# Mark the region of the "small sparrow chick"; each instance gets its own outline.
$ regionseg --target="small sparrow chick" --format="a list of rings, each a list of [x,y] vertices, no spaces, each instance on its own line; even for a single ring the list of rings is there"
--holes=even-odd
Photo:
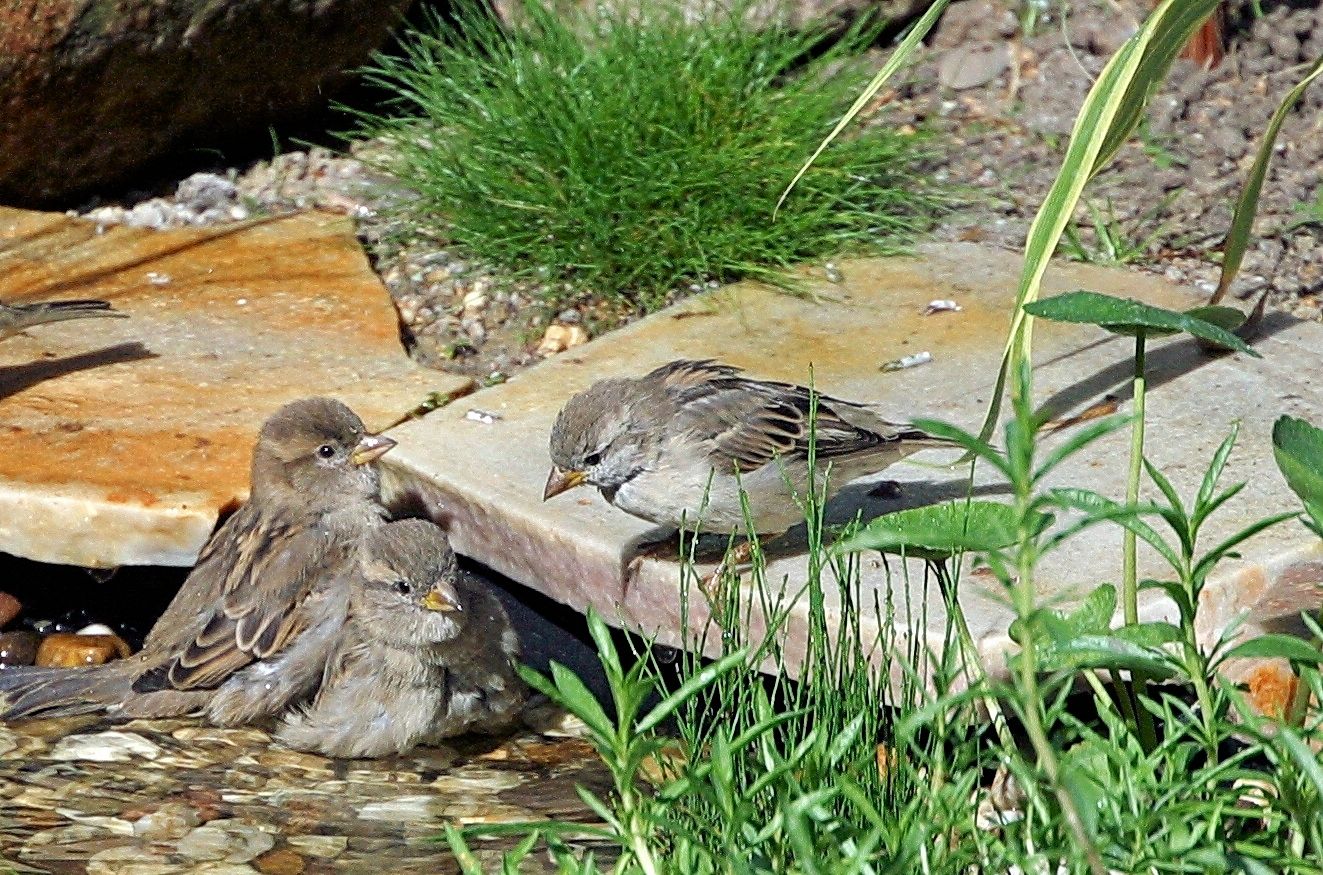
[[[205,546],[196,565],[134,658],[96,667],[67,669],[21,668],[0,672],[0,719],[58,716],[103,711],[122,717],[162,717],[202,711],[216,724],[235,725],[274,715],[315,688],[349,605],[342,578],[364,533],[382,524],[385,513],[379,498],[379,476],[372,463],[395,445],[389,438],[367,434],[361,420],[341,402],[316,397],[287,404],[263,424],[253,455],[250,499],[219,528]]]
[[[748,378],[737,368],[708,360],[677,360],[636,379],[604,379],[569,400],[556,419],[549,441],[553,466],[544,489],[544,501],[582,484],[594,485],[613,506],[664,527],[728,534],[746,530],[739,489],[747,492],[756,534],[777,536],[804,518],[790,491],[803,495],[807,488],[811,390],[797,385]],[[911,427],[886,421],[866,406],[817,393],[816,454],[820,474],[831,464],[830,497],[853,478],[879,471],[920,449],[955,445]]]
[[[85,318],[127,318],[127,314],[113,310],[107,301],[89,299],[40,302],[29,304],[10,304],[0,303],[0,340],[6,339],[30,327],[65,320]]]
[[[349,617],[328,662],[321,688],[308,708],[289,712],[276,738],[290,747],[342,758],[376,757],[399,754],[415,746],[470,732],[499,732],[517,722],[528,691],[514,668],[518,655],[518,641],[500,601],[479,582],[460,573],[444,532],[429,521],[410,519],[387,524],[368,533],[351,588]]]

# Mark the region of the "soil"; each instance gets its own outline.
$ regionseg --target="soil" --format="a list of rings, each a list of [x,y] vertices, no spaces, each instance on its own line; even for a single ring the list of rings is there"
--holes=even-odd
[[[971,240],[1019,249],[1041,199],[1055,178],[1078,106],[1107,59],[1136,28],[1143,10],[1120,3],[1091,0],[1062,17],[1054,10],[1041,12],[1029,36],[1009,5],[991,0],[963,0],[952,5],[913,66],[879,100],[865,124],[905,125],[933,132],[934,174],[951,185],[959,206],[933,231],[939,239]],[[1219,247],[1263,129],[1282,96],[1297,82],[1308,62],[1323,54],[1323,8],[1265,4],[1268,12],[1256,20],[1249,6],[1228,9],[1226,58],[1213,70],[1181,59],[1151,102],[1148,122],[1090,187],[1077,218],[1075,243],[1063,243],[1063,255],[1130,265],[1210,293],[1217,283]],[[338,154],[322,148],[287,153],[251,166],[189,177],[173,194],[83,210],[98,221],[163,226],[206,223],[313,206],[352,214],[399,311],[411,354],[425,364],[496,381],[563,348],[639,315],[601,306],[554,313],[540,305],[537,283],[518,283],[473,261],[444,241],[405,239],[391,221],[390,205],[409,194],[400,184],[369,168],[381,144],[363,141]],[[1231,293],[1251,299],[1266,290],[1272,305],[1311,319],[1323,312],[1323,85],[1307,93],[1284,125],[1261,198],[1255,238]]]

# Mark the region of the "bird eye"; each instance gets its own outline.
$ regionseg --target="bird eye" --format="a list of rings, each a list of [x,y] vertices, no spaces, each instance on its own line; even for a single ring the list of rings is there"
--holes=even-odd
[[[401,579],[394,582],[394,587],[398,593],[405,595],[409,594],[412,589],[411,585],[405,580]]]
[[[601,452],[594,452],[584,457],[584,463],[586,467],[594,467],[600,463],[602,459],[602,455]]]
[[[335,451],[334,447],[328,444],[323,444],[317,448],[317,455],[323,459],[329,459],[335,455]]]

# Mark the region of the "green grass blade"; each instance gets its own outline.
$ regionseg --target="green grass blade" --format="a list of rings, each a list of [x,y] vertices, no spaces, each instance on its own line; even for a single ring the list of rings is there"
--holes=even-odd
[[[823,140],[800,168],[777,200],[773,213],[774,220],[789,194],[813,165],[818,158],[867,105],[899,68],[905,64],[944,11],[950,0],[935,0],[924,15],[913,26],[882,67],[828,135]]]
[[[1270,120],[1243,189],[1237,203],[1223,249],[1222,267],[1218,285],[1210,299],[1210,304],[1216,304],[1224,297],[1238,273],[1248,246],[1259,198],[1279,132],[1287,115],[1310,85],[1323,73],[1323,56],[1315,61],[1301,81],[1285,96]]]

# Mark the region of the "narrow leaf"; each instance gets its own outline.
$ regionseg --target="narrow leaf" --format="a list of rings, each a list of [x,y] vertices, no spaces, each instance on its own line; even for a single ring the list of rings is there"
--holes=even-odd
[[[1323,653],[1314,645],[1298,637],[1281,633],[1266,633],[1244,642],[1232,648],[1225,653],[1224,659],[1247,658],[1261,659],[1272,658],[1283,658],[1296,663],[1317,664],[1323,663]]]

